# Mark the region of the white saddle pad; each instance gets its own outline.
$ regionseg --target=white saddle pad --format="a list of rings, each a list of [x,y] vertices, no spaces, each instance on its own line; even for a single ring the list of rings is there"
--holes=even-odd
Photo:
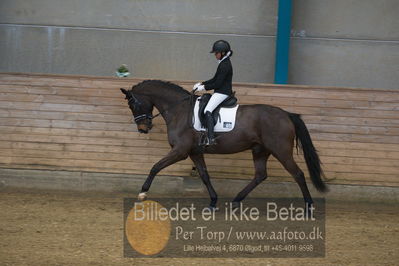
[[[234,129],[235,125],[236,116],[237,110],[239,105],[238,104],[234,107],[230,108],[221,108],[219,113],[220,115],[220,119],[219,117],[217,123],[214,128],[214,132],[228,132]],[[196,101],[194,108],[193,121],[193,125],[195,130],[200,131],[206,131],[206,128],[202,127],[201,124],[200,120],[198,116],[199,106],[199,104],[200,96]]]

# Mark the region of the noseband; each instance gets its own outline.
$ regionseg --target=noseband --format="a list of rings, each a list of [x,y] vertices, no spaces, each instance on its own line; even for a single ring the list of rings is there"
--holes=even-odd
[[[151,120],[149,121],[151,122],[153,118],[151,115],[145,114],[141,114],[143,115],[140,115],[136,117],[134,117],[134,121],[137,123],[142,120],[147,119]]]

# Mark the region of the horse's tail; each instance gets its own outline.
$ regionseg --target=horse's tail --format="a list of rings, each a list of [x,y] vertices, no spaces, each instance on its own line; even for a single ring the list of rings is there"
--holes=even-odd
[[[288,113],[289,116],[295,127],[296,139],[297,150],[299,142],[304,154],[304,156],[308,169],[312,182],[318,191],[325,192],[329,190],[321,178],[325,176],[321,167],[321,163],[319,157],[315,148],[313,144],[308,130],[305,124],[301,118],[299,114],[292,113]]]

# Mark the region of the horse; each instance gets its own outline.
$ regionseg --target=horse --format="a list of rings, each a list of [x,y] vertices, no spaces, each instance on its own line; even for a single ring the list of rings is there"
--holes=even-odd
[[[264,104],[246,105],[239,105],[236,116],[236,123],[234,129],[229,132],[217,133],[217,144],[209,146],[199,146],[201,133],[194,130],[192,124],[193,104],[197,96],[192,93],[173,83],[159,80],[147,80],[132,86],[132,90],[120,89],[128,103],[139,132],[148,134],[153,127],[152,120],[157,116],[151,116],[155,106],[166,123],[168,140],[171,147],[170,153],[153,165],[146,179],[138,196],[139,201],[145,200],[155,176],[163,169],[175,163],[190,157],[198,171],[199,175],[207,189],[210,197],[210,203],[209,207],[215,211],[218,197],[212,185],[204,159],[204,154],[231,154],[251,149],[255,170],[255,177],[236,195],[231,204],[235,207],[239,206],[242,200],[256,187],[267,178],[267,161],[271,154],[277,159],[292,176],[300,188],[306,205],[312,206],[313,201],[306,183],[304,173],[294,160],[293,156],[295,140],[297,152],[299,146],[302,150],[312,183],[319,192],[326,192],[328,188],[322,179],[324,175],[319,157],[306,126],[299,114],[288,112],[278,107]]]

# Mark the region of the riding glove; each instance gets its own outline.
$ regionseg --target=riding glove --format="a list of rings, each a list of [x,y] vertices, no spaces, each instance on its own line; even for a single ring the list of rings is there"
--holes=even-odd
[[[204,85],[200,85],[198,86],[196,91],[199,92],[200,91],[204,91],[205,90],[205,86]]]
[[[193,87],[193,91],[197,91],[199,86],[203,84],[200,82],[198,83],[196,83]]]

